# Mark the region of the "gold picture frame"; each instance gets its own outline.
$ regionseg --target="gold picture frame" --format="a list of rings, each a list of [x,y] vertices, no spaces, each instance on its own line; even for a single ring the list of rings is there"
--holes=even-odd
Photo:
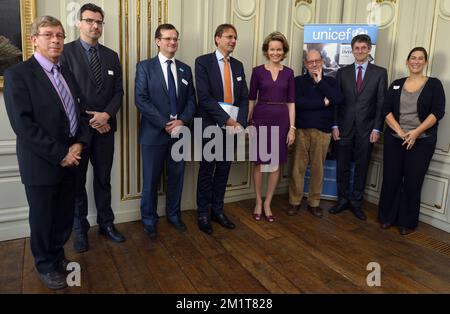
[[[36,14],[36,9],[35,0],[9,0],[5,1],[2,1],[0,7],[0,12],[9,12],[6,8],[2,8],[3,5],[10,6],[19,5],[20,14],[20,23],[11,23],[12,27],[16,25],[20,25],[20,30],[12,30],[12,32],[19,32],[21,35],[20,41],[22,48],[22,57],[14,58],[14,62],[18,60],[17,62],[24,61],[31,57],[34,51],[30,39],[30,27]],[[5,54],[3,61],[12,54],[17,54],[21,50],[10,44],[11,43],[7,37],[0,33],[0,62],[2,61],[2,53]],[[3,69],[16,63],[7,63],[3,65],[0,63],[0,90],[3,90]],[[2,14],[0,13],[0,19]]]

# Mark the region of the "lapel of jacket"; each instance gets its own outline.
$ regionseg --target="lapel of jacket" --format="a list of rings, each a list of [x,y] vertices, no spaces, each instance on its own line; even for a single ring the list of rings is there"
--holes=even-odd
[[[31,60],[32,62],[33,71],[38,80],[35,81],[41,82],[45,85],[44,88],[45,90],[49,90],[51,96],[58,105],[58,107],[65,115],[65,110],[61,99],[58,93],[50,80],[44,70],[39,63],[33,56]]]
[[[162,66],[160,63],[158,56],[156,56],[150,61],[150,65],[152,68],[152,72],[154,73],[156,81],[158,81],[161,83],[162,87],[166,94],[167,96],[168,94],[168,90],[166,82],[164,76],[162,68]]]
[[[178,95],[177,93],[178,105],[179,105],[182,103],[181,98],[182,100],[182,91],[185,90],[181,87],[185,84],[183,83],[184,73],[185,69],[177,62],[179,61],[175,59],[175,63],[176,67],[177,75]]]
[[[96,86],[96,84],[94,76],[90,68],[89,64],[89,60],[87,56],[86,52],[83,47],[81,43],[81,39],[78,39],[75,44],[77,57],[81,59],[79,60],[83,60],[83,62],[81,63],[87,70],[90,81],[91,79],[92,86]]]
[[[232,73],[233,94],[234,102],[234,103],[238,103],[238,97],[237,92],[238,94],[238,88],[236,87],[237,77],[240,76],[240,71],[239,73],[238,65],[235,59],[231,57],[230,58],[230,65]]]
[[[106,54],[104,46],[102,46],[99,42],[98,44],[99,56],[101,66],[102,78],[102,86],[100,87],[104,87],[108,73],[108,69],[107,60],[105,57]]]
[[[398,106],[396,109],[398,114],[399,110],[399,107],[401,98],[401,94],[403,89],[403,87],[406,81],[406,78],[402,78],[399,82],[398,86],[400,87],[396,90],[394,90],[395,92],[395,99],[394,104],[398,104]],[[417,110],[419,107],[419,101],[417,101]]]
[[[216,82],[221,82],[218,84],[221,93],[220,95],[221,99],[218,101],[223,101],[224,97],[224,90],[222,77],[219,64],[219,62],[217,59],[216,54],[215,52],[210,55],[211,57],[211,71],[212,71],[211,75],[213,79],[214,77]]]
[[[355,67],[355,63],[352,64],[347,66],[347,67],[343,68],[347,70],[347,73],[344,75],[346,76],[345,79],[347,79],[349,83],[352,88],[353,94],[355,98],[357,97],[356,88],[356,80]]]
[[[369,62],[367,67],[366,70],[363,81],[362,86],[360,91],[360,95],[364,90],[365,88],[368,84],[373,78],[372,72],[373,70],[373,65]],[[356,88],[356,78],[355,80],[355,90]]]

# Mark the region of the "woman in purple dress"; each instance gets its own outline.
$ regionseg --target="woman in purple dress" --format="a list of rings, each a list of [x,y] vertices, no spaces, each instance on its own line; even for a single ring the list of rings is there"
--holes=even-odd
[[[253,215],[254,219],[260,221],[263,208],[266,220],[273,223],[274,219],[271,209],[271,201],[279,179],[280,171],[279,165],[287,163],[288,146],[294,144],[295,136],[295,93],[294,74],[293,70],[281,64],[289,50],[289,46],[287,40],[281,32],[273,32],[265,38],[262,49],[268,62],[253,69],[250,83],[249,102],[249,113],[248,120],[256,129],[255,135],[251,137],[251,147],[256,149],[256,156],[251,156],[251,161],[256,159],[253,171],[256,197],[256,203]],[[262,200],[262,172],[269,172],[267,192],[264,204]]]

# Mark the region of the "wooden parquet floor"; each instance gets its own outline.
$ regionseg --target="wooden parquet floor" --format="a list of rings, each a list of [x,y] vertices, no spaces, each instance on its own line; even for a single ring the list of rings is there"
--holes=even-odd
[[[66,244],[66,254],[69,259],[79,262],[81,266],[81,287],[71,287],[57,292],[51,291],[41,284],[34,269],[29,238],[0,242],[0,293],[169,293],[173,294],[194,293],[206,294],[211,293],[370,293],[450,293],[450,234],[421,223],[416,232],[407,236],[400,236],[396,228],[385,230],[380,229],[376,220],[377,209],[375,205],[366,203],[364,207],[369,221],[359,221],[348,211],[332,216],[326,211],[334,202],[322,201],[325,212],[323,219],[316,218],[306,211],[304,205],[297,216],[288,216],[284,210],[288,206],[287,195],[275,196],[273,207],[276,222],[256,221],[251,216],[255,202],[249,200],[226,204],[225,213],[238,227],[234,230],[227,230],[213,222],[214,233],[211,237],[198,230],[196,223],[196,211],[183,211],[182,216],[188,228],[187,232],[181,233],[168,224],[163,216],[160,220],[157,239],[151,240],[147,237],[140,221],[116,225],[128,239],[124,244],[111,243],[98,234],[96,226],[90,229],[89,236],[91,249],[87,253],[77,254],[72,248],[72,239]],[[381,271],[381,287],[368,287],[366,279],[371,271],[366,269],[370,262],[380,263]]]

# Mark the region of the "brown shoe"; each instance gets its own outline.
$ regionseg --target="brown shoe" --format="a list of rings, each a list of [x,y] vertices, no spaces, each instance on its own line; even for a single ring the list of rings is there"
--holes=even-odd
[[[317,217],[322,218],[323,214],[323,212],[321,208],[317,206],[318,207],[312,207],[308,205],[307,208],[309,212],[313,215]]]
[[[292,206],[288,208],[287,213],[289,216],[293,216],[297,214],[299,210],[299,206],[297,205],[290,205]]]

